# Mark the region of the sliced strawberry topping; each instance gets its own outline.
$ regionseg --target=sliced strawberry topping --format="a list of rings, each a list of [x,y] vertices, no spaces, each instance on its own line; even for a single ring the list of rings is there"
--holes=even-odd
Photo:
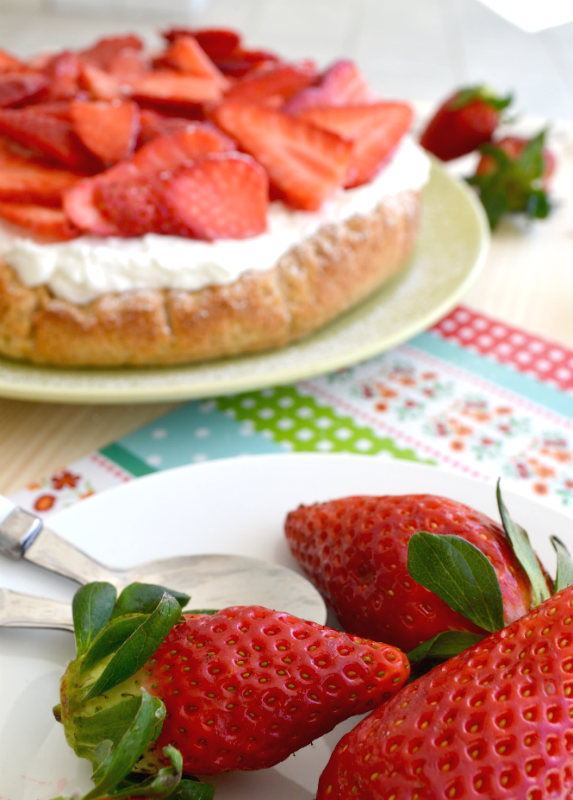
[[[267,67],[253,72],[235,84],[225,95],[225,102],[233,100],[249,103],[260,103],[274,107],[278,107],[296,92],[312,84],[316,78],[317,73],[314,63],[309,61],[305,61],[295,64],[272,63]]]
[[[176,222],[162,212],[162,196],[158,187],[162,181],[167,181],[172,174],[208,155],[231,149],[232,144],[227,137],[210,124],[189,122],[185,130],[175,134],[158,138],[141,147],[132,158],[124,161],[92,178],[80,182],[64,195],[64,207],[71,220],[81,229],[102,236],[136,236],[146,232],[173,233],[178,230]],[[187,229],[179,235],[189,235]],[[130,199],[133,207],[128,207]],[[149,190],[144,189],[149,183]]]
[[[103,177],[98,175],[94,178],[89,178],[76,184],[73,188],[64,193],[63,202],[64,210],[69,220],[83,232],[93,233],[97,236],[120,236],[121,232],[115,223],[103,213],[98,202],[99,194],[98,190]],[[122,165],[118,165],[108,171],[123,169]],[[135,171],[131,174],[138,177]],[[107,179],[111,180],[108,174]]]
[[[369,181],[377,172],[411,126],[413,119],[413,111],[408,104],[396,102],[387,102],[364,106],[312,108],[302,112],[299,116],[320,127],[333,132],[353,143],[353,155],[345,183],[346,187],[357,186]]]
[[[22,227],[35,234],[50,240],[61,241],[72,239],[80,235],[80,231],[72,224],[61,209],[51,208],[30,204],[0,202],[0,217],[12,224]]]
[[[142,109],[140,112],[140,130],[138,138],[138,147],[162,136],[166,136],[186,130],[191,125],[196,124],[187,117],[180,117],[166,116],[150,109]]]
[[[121,237],[137,237],[150,232],[163,233],[181,233],[170,220],[162,200],[159,178],[154,179],[133,175],[118,175],[117,179],[110,179],[98,182],[94,190],[93,201],[103,216],[110,221]]]
[[[15,56],[11,54],[7,51],[3,49],[0,49],[0,72],[18,70],[23,68],[24,64]]]
[[[188,122],[187,127],[181,132],[155,139],[138,150],[129,163],[133,163],[140,173],[158,173],[171,172],[207,155],[233,149],[233,143],[222,133],[212,125],[208,123]]]
[[[178,26],[163,33],[164,38],[171,43],[184,36],[193,37],[204,52],[223,74],[234,77],[241,77],[264,65],[268,65],[281,60],[276,54],[265,50],[246,49],[241,47],[241,37],[237,32],[227,29],[201,29],[197,30]]]
[[[71,99],[78,93],[81,64],[79,57],[76,53],[69,51],[63,51],[50,59],[47,64],[44,71],[49,83],[49,100],[58,100]]]
[[[120,80],[115,76],[110,74],[91,64],[87,63],[82,63],[80,68],[79,83],[80,88],[87,91],[95,100],[112,100],[120,97],[123,93]]]
[[[126,49],[139,50],[143,50],[143,43],[139,36],[131,34],[123,36],[105,37],[97,41],[92,47],[82,50],[79,54],[82,59],[105,71],[108,70],[112,63],[119,53]]]
[[[56,210],[61,204],[74,227],[101,236],[138,236],[150,231],[205,238],[239,238],[259,233],[265,228],[261,210],[272,196],[297,208],[314,210],[339,187],[357,185],[370,179],[400,138],[411,118],[404,105],[375,103],[375,95],[361,72],[352,61],[337,61],[319,77],[313,61],[286,63],[272,52],[243,48],[240,36],[232,30],[176,27],[163,34],[168,44],[155,56],[146,53],[141,38],[132,34],[102,38],[91,47],[45,55],[23,62],[0,49],[0,202],[42,205]],[[197,187],[201,177],[207,182],[201,194]]]
[[[6,108],[24,103],[31,100],[45,90],[48,86],[47,79],[39,73],[13,72],[0,72],[0,108]]]
[[[322,130],[307,122],[261,106],[233,103],[225,103],[218,107],[214,114],[216,122],[230,135],[238,141],[242,149],[249,153],[265,167],[272,182],[284,195],[287,202],[296,207],[315,211],[336,188],[342,185],[352,157],[352,144],[329,132]]]
[[[269,67],[280,61],[280,58],[271,52],[259,50],[238,50],[228,58],[219,60],[216,63],[221,72],[231,78],[239,79],[250,74],[255,72],[264,67]]]
[[[202,49],[212,61],[215,61],[230,56],[238,47],[241,41],[240,36],[237,32],[229,29],[207,29],[195,30],[188,28],[173,28],[163,33],[164,38],[171,43],[181,36],[190,36],[194,37]]]
[[[64,121],[71,122],[70,109],[70,103],[66,100],[55,100],[46,102],[35,102],[25,107],[31,116],[36,115],[41,117],[50,116]]]
[[[157,70],[136,81],[132,86],[133,94],[139,101],[150,101],[155,104],[169,107],[186,106],[196,106],[204,103],[215,102],[219,100],[222,92],[220,83],[215,79],[183,74],[170,70]]]
[[[151,71],[151,63],[149,58],[140,50],[133,48],[125,48],[118,52],[112,60],[108,68],[108,72],[119,81],[120,85],[126,85],[127,88]]]
[[[75,185],[83,177],[76,173],[37,162],[0,146],[0,200],[29,203],[37,203],[42,205],[55,206],[60,206],[63,192]]]
[[[297,113],[307,108],[318,106],[339,106],[368,104],[379,100],[378,96],[369,84],[365,76],[354,62],[350,60],[341,60],[336,62],[325,71],[320,81],[316,86],[305,89],[291,98],[283,109],[291,113]]]
[[[170,180],[165,189],[165,199],[175,218],[181,221],[192,233],[197,238],[209,240],[222,239],[241,239],[257,235],[265,231],[268,205],[268,179],[263,168],[248,156],[233,153],[210,156],[182,170]]]
[[[36,113],[33,109],[9,109],[0,111],[0,132],[5,134],[19,144],[41,155],[57,161],[77,170],[88,170],[91,164],[91,160],[89,155],[82,145],[70,123],[52,115]]]
[[[218,81],[223,88],[228,84],[227,80],[200,46],[194,37],[187,35],[176,37],[165,53],[164,58],[168,65],[181,72]]]
[[[129,157],[133,154],[139,129],[139,110],[136,104],[130,101],[105,102],[101,101],[76,101],[71,104],[70,110],[74,129],[85,146],[106,164],[112,164]]]

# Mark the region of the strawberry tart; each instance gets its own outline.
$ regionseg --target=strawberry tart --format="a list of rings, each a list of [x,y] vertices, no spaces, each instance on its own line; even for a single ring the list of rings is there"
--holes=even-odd
[[[312,61],[288,62],[267,51],[247,49],[235,32],[223,29],[165,31],[161,48],[149,54],[139,36],[125,35],[102,39],[88,49],[60,52],[23,61],[0,50],[0,354],[51,365],[151,365],[185,363],[280,347],[321,327],[387,282],[404,264],[415,243],[420,218],[421,190],[429,175],[429,161],[409,135],[413,115],[409,104],[379,99],[353,61],[340,60],[320,72]]]

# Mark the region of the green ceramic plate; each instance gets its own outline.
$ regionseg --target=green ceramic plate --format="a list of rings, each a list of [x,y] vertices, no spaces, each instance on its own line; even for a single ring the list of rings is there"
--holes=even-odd
[[[379,292],[317,333],[286,348],[265,353],[188,366],[156,368],[70,369],[41,367],[0,359],[0,396],[49,402],[106,403],[126,403],[190,399],[249,390],[297,381],[357,363],[405,341],[427,328],[443,316],[458,302],[480,270],[487,252],[489,236],[485,215],[470,189],[447,174],[441,166],[434,164],[429,182],[424,191],[424,208],[421,232],[416,250],[405,269]]]

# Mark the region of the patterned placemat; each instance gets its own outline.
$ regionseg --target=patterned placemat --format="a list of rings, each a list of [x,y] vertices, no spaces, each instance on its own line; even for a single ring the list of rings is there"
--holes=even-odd
[[[360,453],[440,465],[478,478],[495,481],[501,475],[505,486],[562,510],[573,508],[573,352],[460,305],[430,330],[377,357],[347,369],[290,385],[190,402],[121,439],[18,492],[13,498],[22,506],[46,515],[108,488],[146,474],[186,464],[239,455],[300,451]]]

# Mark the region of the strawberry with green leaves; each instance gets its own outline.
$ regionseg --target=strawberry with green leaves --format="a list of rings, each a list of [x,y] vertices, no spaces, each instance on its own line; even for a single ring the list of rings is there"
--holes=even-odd
[[[508,627],[496,632],[412,682],[340,740],[321,777],[316,800],[450,800],[566,800],[573,797],[573,586],[566,587]]]
[[[512,100],[512,96],[500,97],[484,86],[475,86],[458,90],[441,104],[426,126],[420,138],[421,145],[428,151],[444,161],[449,161],[474,151],[481,145],[490,141],[501,121],[501,112],[509,106]]]
[[[118,597],[110,584],[94,583],[80,589],[73,602],[77,656],[69,665],[61,682],[61,703],[55,711],[76,754],[92,762],[95,787],[86,797],[90,800],[111,797],[137,797],[145,785],[145,796],[153,796],[154,781],[174,772],[173,759],[181,758],[180,773],[187,777],[236,770],[250,770],[270,767],[334,727],[340,720],[375,708],[400,688],[410,675],[406,656],[395,648],[257,606],[227,608],[216,613],[198,612],[182,615],[180,607],[188,598],[176,598],[159,588],[134,583]],[[154,796],[168,796],[162,786]]]
[[[547,132],[543,131],[530,139],[514,136],[506,136],[498,140],[481,146],[480,150],[482,154],[474,174],[467,181],[476,188],[487,214],[491,228],[495,229],[503,217],[508,214],[520,213],[531,219],[542,219],[548,217],[552,207],[548,193],[550,180],[555,168],[555,158],[552,151],[545,145]]]
[[[344,629],[365,637],[384,640],[408,652],[437,637],[434,653],[442,642],[447,656],[483,635],[515,620],[548,597],[550,585],[531,548],[526,533],[512,521],[498,489],[498,501],[503,527],[485,515],[457,501],[432,495],[357,496],[301,507],[288,513],[285,525],[286,538],[294,557],[335,611]],[[500,585],[493,604],[484,598],[484,587]],[[427,584],[426,573],[431,566],[435,571],[434,585]],[[447,586],[448,600],[443,599],[443,588]]]

